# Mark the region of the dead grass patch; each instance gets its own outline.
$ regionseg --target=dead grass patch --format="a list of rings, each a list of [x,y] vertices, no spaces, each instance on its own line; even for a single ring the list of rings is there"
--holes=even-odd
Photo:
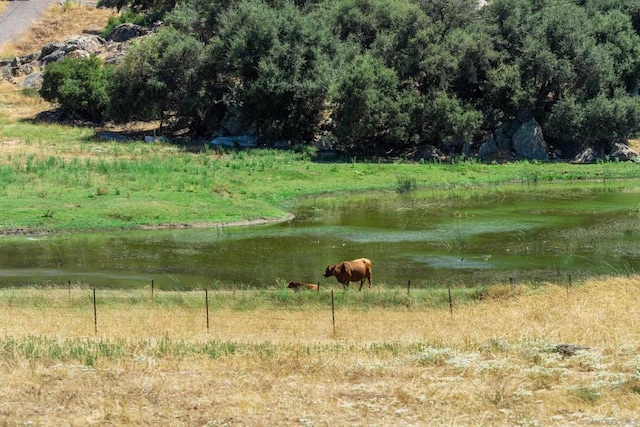
[[[337,313],[336,336],[332,333],[331,310],[297,308],[293,310],[217,310],[210,313],[211,329],[207,333],[204,306],[197,303],[197,294],[167,294],[175,303],[162,303],[160,292],[152,303],[148,295],[131,293],[115,304],[116,292],[98,308],[98,333],[93,332],[93,314],[87,290],[0,290],[0,376],[0,414],[9,425],[31,423],[38,425],[74,424],[273,425],[636,425],[640,419],[640,395],[638,388],[640,337],[640,276],[591,281],[569,289],[551,284],[533,290],[455,307],[452,316],[446,308],[420,311],[397,308],[364,310],[342,308]],[[571,354],[557,351],[560,342],[581,347]]]
[[[15,121],[25,119],[32,118],[38,113],[52,108],[51,104],[43,99],[38,95],[29,96],[22,91],[19,85],[4,80],[0,80],[0,117],[5,117],[11,121]]]

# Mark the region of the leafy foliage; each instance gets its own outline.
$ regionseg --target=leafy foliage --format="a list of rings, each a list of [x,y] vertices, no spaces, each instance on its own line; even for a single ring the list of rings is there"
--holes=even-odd
[[[109,115],[117,120],[160,119],[200,136],[249,128],[266,142],[282,140],[309,143],[324,134],[337,141],[336,147],[366,153],[390,149],[405,150],[427,143],[452,153],[462,153],[462,146],[477,143],[499,125],[522,117],[534,117],[542,127],[546,141],[570,154],[585,144],[596,146],[624,140],[640,133],[640,121],[635,120],[640,102],[636,95],[640,86],[640,7],[635,0],[494,0],[481,8],[476,0],[183,0],[100,0],[103,5],[150,17],[163,17],[166,28],[132,48],[117,69],[110,85]]]
[[[129,53],[113,75],[109,89],[111,100],[108,111],[109,117],[117,121],[138,120],[161,120],[164,124],[175,119],[190,118],[191,124],[196,123],[199,116],[197,87],[196,81],[197,71],[202,45],[195,39],[181,34],[173,28],[167,27],[130,48]]]

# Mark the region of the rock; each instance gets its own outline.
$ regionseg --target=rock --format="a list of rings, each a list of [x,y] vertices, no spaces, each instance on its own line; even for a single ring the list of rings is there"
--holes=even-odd
[[[84,50],[80,49],[69,52],[65,57],[68,58],[81,59],[85,59],[88,58],[92,55],[90,53]]]
[[[96,54],[105,48],[106,42],[102,37],[95,35],[85,34],[72,37],[63,42],[56,42],[45,45],[42,49],[38,59],[42,66],[57,61],[65,57],[80,58],[84,58],[88,57],[92,54]]]
[[[140,37],[148,34],[152,31],[149,28],[134,24],[130,23],[125,23],[119,25],[115,27],[107,37],[107,40],[117,42],[125,42],[130,40],[133,38]]]
[[[85,51],[89,53],[95,53],[104,48],[106,41],[102,37],[95,35],[85,34],[81,35],[75,36],[66,40],[63,47],[65,53],[69,53],[77,50],[81,50]]]
[[[65,54],[64,50],[60,49],[52,52],[47,55],[40,58],[39,60],[42,65],[45,65],[50,63],[59,61],[61,59],[65,56]]]
[[[520,126],[513,136],[512,141],[513,150],[518,158],[537,160],[548,160],[547,146],[543,138],[542,130],[539,124],[533,118]]]
[[[38,89],[43,86],[42,85],[43,81],[43,77],[42,72],[37,72],[29,74],[22,82],[22,87],[25,89]]]
[[[511,150],[511,137],[506,135],[504,126],[498,126],[493,133],[493,137],[498,148],[502,150],[507,150],[507,151]]]
[[[118,63],[124,56],[126,52],[127,47],[127,43],[108,42],[104,51],[101,56],[104,63],[113,65]]]
[[[53,42],[48,44],[47,44],[42,47],[40,55],[38,59],[41,60],[45,57],[58,50],[62,49],[63,45],[61,42]]]
[[[481,158],[485,158],[489,156],[498,150],[498,146],[493,135],[489,135],[484,138],[478,150],[478,154]]]
[[[413,154],[412,159],[414,161],[432,161],[436,160],[441,161],[445,160],[446,156],[441,152],[433,145],[426,145],[424,146],[420,146],[417,151]]]
[[[611,149],[610,158],[615,160],[622,161],[638,161],[638,153],[637,153],[625,144],[619,143],[613,143]]]
[[[572,163],[584,164],[597,162],[598,158],[596,151],[591,147],[587,147],[575,156]]]
[[[209,143],[211,148],[218,148],[222,147],[229,148],[252,148],[257,146],[257,142],[258,138],[254,136],[248,135],[238,135],[234,136],[219,136],[212,139]]]

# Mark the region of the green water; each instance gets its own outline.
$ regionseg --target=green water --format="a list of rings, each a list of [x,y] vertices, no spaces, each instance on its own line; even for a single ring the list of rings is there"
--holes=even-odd
[[[412,287],[433,286],[467,286],[499,282],[565,282],[595,275],[636,273],[640,268],[640,186],[638,181],[620,182],[491,187],[479,189],[448,189],[444,191],[419,191],[401,194],[395,192],[352,195],[342,194],[303,200],[294,208],[295,219],[286,223],[251,227],[217,227],[202,229],[65,234],[32,237],[12,236],[0,238],[0,286],[17,285],[79,284],[101,287],[142,287],[154,282],[156,287],[170,289],[214,288],[218,286],[245,288],[279,286],[294,280],[339,287],[334,278],[326,279],[321,276],[327,264],[360,257],[372,259],[374,282],[403,287],[410,281]]]

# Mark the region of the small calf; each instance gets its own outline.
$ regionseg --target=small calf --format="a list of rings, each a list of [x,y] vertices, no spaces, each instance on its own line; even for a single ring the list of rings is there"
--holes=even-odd
[[[300,282],[290,281],[288,287],[292,289],[296,292],[298,292],[300,288],[305,288],[311,290],[318,290],[318,285],[314,284],[298,283]]]

